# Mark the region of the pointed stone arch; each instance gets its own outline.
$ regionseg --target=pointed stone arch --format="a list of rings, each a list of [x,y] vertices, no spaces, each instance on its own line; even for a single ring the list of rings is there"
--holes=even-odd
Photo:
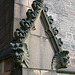
[[[31,30],[35,30],[36,29],[35,25],[39,17],[40,17],[40,19],[42,20],[44,27],[43,25],[44,29],[44,32],[45,30],[46,36],[47,36],[50,43],[52,47],[52,49],[54,52],[54,56],[51,58],[53,58],[52,61],[49,61],[52,63],[51,66],[53,66],[53,61],[54,59],[55,58],[58,57],[59,60],[61,60],[59,59],[63,60],[61,63],[64,63],[64,60],[69,60],[66,58],[67,59],[61,59],[64,57],[65,58],[66,55],[67,57],[68,51],[65,52],[65,56],[64,54],[62,52],[63,52],[61,48],[61,47],[63,43],[60,38],[58,40],[56,36],[58,33],[58,31],[55,26],[54,29],[51,24],[53,23],[53,21],[52,17],[47,15],[48,8],[44,5],[42,0],[35,0],[34,2],[33,0],[32,7],[34,9],[28,9],[28,11],[26,13],[27,17],[26,19],[22,19],[20,22],[20,28],[16,29],[16,31],[15,31],[13,40],[11,44],[12,48],[11,55],[14,60],[16,67],[20,67],[23,66],[28,68],[30,66],[28,65],[29,59],[29,53],[27,44],[25,42],[26,38],[27,38],[31,31]],[[60,56],[60,57],[57,56],[61,55],[59,54],[62,53],[63,55]],[[59,58],[61,57],[62,56],[62,58]],[[61,69],[61,64],[60,67]],[[53,67],[51,67],[52,68],[53,70]]]

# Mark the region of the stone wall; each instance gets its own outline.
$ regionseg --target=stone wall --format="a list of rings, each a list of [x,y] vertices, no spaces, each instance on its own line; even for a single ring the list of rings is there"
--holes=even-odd
[[[20,27],[19,22],[22,20],[20,19],[26,18],[26,13],[29,8],[31,8],[31,5],[34,0],[13,0],[15,1],[14,6],[14,31],[17,30],[15,29]]]
[[[61,37],[64,44],[63,43],[62,49],[65,50],[69,50],[70,54],[69,53],[70,57],[70,66],[74,65],[75,63],[75,56],[74,58],[75,54],[75,31],[74,33],[75,29],[75,19],[74,21],[75,17],[75,1],[73,0],[45,0],[44,2],[48,7],[49,8],[48,15],[52,15],[54,20],[53,26],[58,28],[59,32],[58,36],[57,36],[58,38]],[[0,0],[0,50],[2,50],[4,48],[8,47],[9,44],[12,39],[12,33],[13,29],[15,32],[16,28],[19,28],[20,24],[19,26],[19,22],[21,19],[26,17],[26,11],[30,8],[31,8],[32,1],[33,1],[35,0]],[[13,17],[14,19],[14,28],[13,25]],[[13,2],[15,1],[15,3]]]
[[[74,66],[75,64],[75,1],[73,0],[46,0],[44,1],[48,8],[49,8],[48,15],[52,15],[52,16],[54,20],[53,26],[56,27],[57,27],[58,31],[59,29],[59,34],[57,36],[58,38],[61,37],[63,42],[62,50],[63,48],[63,50],[67,50],[71,53],[69,54],[70,56],[70,65],[68,66]]]
[[[0,50],[4,49],[4,48],[8,47],[10,40],[11,42],[12,36],[13,22],[13,11],[14,1],[12,0],[0,0]]]
[[[13,70],[14,66],[13,60],[10,58],[5,60],[4,59],[1,63],[0,61],[0,75],[11,75],[11,71]]]

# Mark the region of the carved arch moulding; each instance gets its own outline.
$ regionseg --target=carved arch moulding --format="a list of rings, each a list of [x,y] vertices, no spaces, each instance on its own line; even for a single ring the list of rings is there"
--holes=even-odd
[[[59,61],[62,60],[62,62],[60,62],[61,66],[60,64],[60,69],[63,65],[63,67],[66,67],[67,64],[65,66],[64,62],[65,62],[67,63],[68,59],[66,56],[68,55],[68,51],[64,51],[62,51],[61,47],[63,43],[61,40],[61,38],[57,39],[56,35],[57,35],[59,31],[58,31],[56,27],[54,27],[53,29],[52,24],[54,20],[53,21],[52,16],[48,16],[47,13],[48,9],[44,3],[43,5],[43,0],[34,0],[32,4],[32,8],[34,9],[28,9],[28,11],[26,13],[27,18],[21,20],[20,23],[20,28],[16,29],[16,31],[14,33],[13,41],[10,43],[12,47],[11,49],[12,51],[11,50],[11,55],[14,61],[16,67],[20,67],[24,65],[24,66],[28,68],[29,66],[28,61],[29,63],[29,54],[27,46],[26,42],[25,44],[24,41],[25,40],[32,29],[35,29],[35,24],[38,17],[40,14],[40,16],[44,23],[45,20],[45,32],[48,36],[49,37],[49,41],[50,41],[54,50],[55,54],[52,60],[52,66],[51,64],[53,70],[53,62],[55,58],[59,59]],[[64,54],[63,52],[64,52],[66,53]]]

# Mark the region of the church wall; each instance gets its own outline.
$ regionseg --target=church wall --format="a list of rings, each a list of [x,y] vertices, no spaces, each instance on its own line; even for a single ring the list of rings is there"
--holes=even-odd
[[[47,6],[48,6],[49,10],[48,11],[48,15],[52,15],[54,20],[54,23],[52,24],[55,28],[56,26],[59,31],[59,34],[57,36],[59,39],[61,36],[63,43],[62,49],[64,50],[68,50],[70,53],[69,54],[70,58],[70,62],[69,66],[74,66],[75,64],[75,1],[73,0],[46,0],[44,1]]]
[[[14,7],[14,30],[12,31],[15,31],[17,27],[18,29],[20,27],[19,22],[22,20],[20,19],[26,18],[26,13],[28,9],[31,9],[31,5],[33,1],[34,0],[15,0]]]
[[[14,1],[12,0],[0,0],[0,50],[1,50],[8,47],[9,45],[10,40],[11,42],[12,36],[13,22],[13,11]]]
[[[15,30],[20,27],[19,23],[21,19],[26,18],[26,12],[30,7],[31,9],[31,5],[33,0],[8,0],[8,4],[6,0],[1,0],[0,4],[1,2],[2,3],[0,8],[1,11],[2,9],[2,12],[0,12],[1,13],[0,15],[2,18],[0,18],[0,22],[1,26],[0,25],[1,30],[0,35],[1,33],[0,40],[1,38],[0,42],[1,46],[0,44],[0,49],[4,48],[2,47],[7,47],[6,43],[7,44],[8,44],[12,38],[12,32],[14,35]],[[68,5],[66,1],[64,0],[62,4],[62,1],[58,0],[52,1],[54,0],[48,0],[44,2],[47,4],[47,5],[49,9],[48,15],[54,16],[53,17],[54,21],[53,26],[56,26],[58,29],[60,33],[59,32],[58,37],[61,37],[62,39],[63,42],[64,40],[64,44],[62,48],[65,50],[69,50],[71,53],[70,52],[70,56],[73,51],[74,53],[74,46],[70,45],[74,42],[75,39],[74,38],[74,32],[73,30],[75,29],[70,29],[75,27],[73,27],[74,23],[73,24],[74,20],[74,14],[75,13],[71,12],[68,11],[72,9],[70,8],[71,9],[67,9],[70,7],[66,7],[66,3]],[[9,73],[4,74],[10,75],[10,74],[7,69],[5,68],[3,69],[6,69],[1,72],[7,72]],[[4,67],[7,67],[6,62],[7,61],[4,61],[6,66]],[[2,68],[2,64],[0,67]],[[3,16],[1,16],[2,13]],[[9,70],[11,70],[10,67]],[[14,1],[15,3],[12,2]],[[68,44],[69,46],[66,45]],[[4,8],[3,6],[4,4]],[[65,9],[64,7],[65,5]],[[13,8],[14,6],[14,10]],[[73,58],[72,56],[71,58]],[[69,12],[69,15],[68,13]]]
[[[13,12],[14,11],[14,0],[0,0],[0,51],[2,51],[3,50],[6,56],[7,51],[10,45],[10,42],[12,40],[12,34],[13,34],[13,20],[14,18],[13,17],[14,16],[14,12]],[[11,58],[8,59],[5,59],[5,60],[1,61],[1,59],[4,59],[4,58],[0,58],[0,75],[10,75],[11,72],[10,71],[11,69],[13,69],[13,62]],[[3,55],[3,53],[0,54],[1,57]],[[4,51],[4,50],[6,50]],[[5,52],[6,51],[6,52]]]
[[[4,60],[0,62],[0,75],[11,75],[13,70],[14,66],[13,60],[10,58],[5,60]]]

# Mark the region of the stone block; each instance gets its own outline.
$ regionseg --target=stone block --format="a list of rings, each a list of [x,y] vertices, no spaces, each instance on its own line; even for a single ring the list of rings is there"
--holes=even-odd
[[[46,37],[46,33],[45,32],[43,23],[41,19],[39,18],[38,18],[34,25],[35,25],[35,30],[33,30],[32,29],[31,34],[37,35],[42,37]]]
[[[28,1],[30,0],[15,0],[15,4],[16,3],[23,5],[28,6]]]
[[[45,0],[45,2],[49,9],[47,10],[49,10],[48,15],[51,13],[53,13],[57,14],[57,19],[55,23],[53,25],[58,27],[59,26],[60,26],[59,31],[59,33],[57,37],[61,37],[63,39],[63,43],[64,43],[62,48],[65,50],[75,50],[75,44],[74,46],[75,43],[72,44],[72,42],[75,42],[75,20],[74,22],[75,18],[75,1],[73,0],[61,0],[63,1],[59,0]],[[58,26],[56,25],[57,23],[58,21]],[[70,56],[71,57],[73,54],[70,55]],[[72,64],[71,66],[73,66]]]
[[[4,63],[4,72],[7,72],[13,70],[14,66],[13,64],[13,60],[9,58],[10,59],[5,60]]]
[[[51,69],[51,63],[54,53],[50,43],[49,44],[49,40],[45,38],[41,38],[41,37],[36,35],[30,34],[30,36],[26,39],[26,43],[28,48],[30,57],[29,58],[30,62],[29,60],[29,67],[32,68],[36,68],[47,69]]]
[[[63,41],[63,45],[62,48],[64,49],[71,50],[70,44],[71,43],[67,41]]]
[[[41,71],[41,75],[52,75],[51,72],[52,71],[43,71],[45,70]],[[54,74],[54,73],[53,72],[53,74]]]
[[[28,6],[28,4],[29,0],[20,0],[20,3],[23,5]]]
[[[57,75],[55,71],[44,70],[40,69],[41,70],[37,69],[23,69],[25,68],[21,69],[24,71],[22,71],[23,73],[21,74],[25,75],[23,74],[30,75]]]
[[[29,5],[27,6],[31,7],[31,3],[32,4],[34,0],[29,0]]]
[[[75,63],[75,59],[73,59],[75,58],[71,59],[71,64],[72,62],[71,66],[72,64],[74,68]]]
[[[20,24],[18,23],[22,20],[19,18],[14,18],[14,25],[13,32],[15,32],[17,28],[20,28]]]
[[[30,75],[30,74],[33,75],[37,75],[33,72],[35,71],[31,69],[23,69],[23,73],[21,74],[25,75],[23,74]],[[38,75],[40,75],[39,73]]]
[[[75,42],[73,41],[72,40],[71,45],[72,50],[75,50]]]
[[[15,3],[14,6],[14,17],[16,18],[20,18],[20,14],[21,8],[20,10],[20,5]]]
[[[22,18],[20,19],[25,18],[26,18],[26,13],[29,8],[25,6],[21,5],[15,3],[14,8],[14,18]]]
[[[20,16],[21,19],[26,18],[26,13],[29,8],[30,7],[22,6],[19,8],[21,9],[20,12],[21,18]]]
[[[67,25],[65,26],[65,23],[62,24],[62,21],[60,25],[60,32],[69,32],[70,27]],[[64,24],[64,25],[63,25]]]
[[[61,14],[62,15],[66,15],[65,9],[63,3],[62,5],[62,1],[53,1],[52,4],[53,2],[53,6],[51,7],[54,13]]]
[[[66,39],[72,41],[73,39],[73,34],[69,32],[67,32],[66,35]]]
[[[75,50],[70,50],[69,53],[70,59],[75,59]]]
[[[73,27],[70,27],[70,31],[73,33],[75,33],[75,27],[71,26]]]
[[[51,75],[57,75],[57,72],[53,71],[51,71]]]
[[[73,40],[75,40],[75,35],[73,35]]]
[[[75,44],[73,44],[71,46],[73,51],[74,49],[75,51]]]

